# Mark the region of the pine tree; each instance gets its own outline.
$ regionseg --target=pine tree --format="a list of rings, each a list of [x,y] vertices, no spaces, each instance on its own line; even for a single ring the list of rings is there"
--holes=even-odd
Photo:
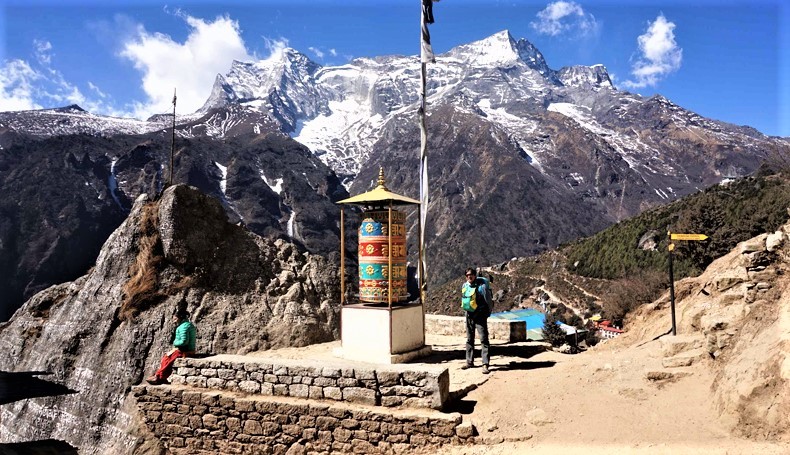
[[[548,341],[552,346],[557,347],[563,345],[566,341],[566,334],[557,323],[557,320],[555,316],[551,311],[547,311],[545,318],[543,329],[543,334],[544,340]]]

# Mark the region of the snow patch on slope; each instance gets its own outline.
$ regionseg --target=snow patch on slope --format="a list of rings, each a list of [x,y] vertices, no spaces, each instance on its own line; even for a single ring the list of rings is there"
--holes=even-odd
[[[218,162],[214,162],[214,163],[220,171],[222,176],[220,183],[220,188],[222,192],[222,193],[224,197],[226,193],[227,177],[227,167],[222,165]]]
[[[551,103],[546,110],[556,112],[572,119],[582,127],[596,134],[611,134],[611,131],[603,127],[592,117],[590,108],[570,103]]]
[[[276,178],[273,183],[269,182],[261,169],[259,172],[262,179],[273,191],[279,195],[281,195],[283,187],[282,185],[284,180],[281,178]]]
[[[289,219],[287,223],[287,233],[290,238],[294,237],[295,215],[295,211],[291,210]]]
[[[501,107],[495,108],[491,108],[491,100],[487,98],[478,100],[477,105],[493,123],[499,124],[510,136],[515,142],[515,146],[524,151],[530,159],[530,164],[540,172],[545,173],[544,169],[536,154],[523,144],[529,143],[527,139],[534,135],[538,128],[538,122],[511,114]]]
[[[112,198],[118,206],[120,208],[123,210],[123,207],[117,195],[117,191],[118,187],[117,177],[115,173],[115,166],[118,160],[118,157],[113,157],[111,161],[110,172],[108,179],[108,186]]]
[[[379,114],[373,114],[370,110],[369,103],[363,103],[353,97],[340,101],[329,101],[330,115],[322,114],[310,120],[297,123],[297,129],[291,137],[306,146],[329,167],[347,172],[356,173],[369,155],[377,130],[384,124],[384,117]]]

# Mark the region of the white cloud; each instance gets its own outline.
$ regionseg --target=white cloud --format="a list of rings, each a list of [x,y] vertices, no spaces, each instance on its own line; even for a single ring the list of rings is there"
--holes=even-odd
[[[321,59],[323,58],[325,54],[319,49],[315,47],[308,47],[308,50],[312,52],[317,58]]]
[[[12,111],[38,109],[57,107],[73,104],[78,104],[90,112],[121,116],[125,114],[110,106],[102,100],[95,100],[87,98],[77,87],[66,80],[61,72],[51,66],[52,61],[51,52],[53,48],[52,44],[46,41],[35,40],[33,43],[35,62],[31,63],[17,59],[4,62],[0,68],[0,111]],[[88,81],[88,86],[102,98],[107,96],[96,86]]]
[[[88,81],[87,83],[89,88],[96,93],[99,97],[104,98],[108,97],[107,96],[101,89],[92,82]]]
[[[272,39],[267,37],[263,37],[264,43],[266,47],[270,54],[265,60],[281,60],[284,50],[288,48],[289,42],[287,38]]]
[[[45,65],[49,65],[51,62],[51,56],[50,52],[52,49],[52,44],[47,41],[38,40],[34,40],[33,44],[34,44],[36,58],[40,64]]]
[[[623,81],[623,85],[629,88],[641,88],[649,86],[655,86],[659,81],[680,68],[682,61],[682,49],[677,44],[673,31],[676,25],[668,20],[661,14],[648,27],[647,31],[638,37],[638,44],[641,55],[632,66],[631,74],[634,80]]]
[[[142,87],[148,98],[145,102],[133,103],[131,115],[138,118],[146,118],[152,114],[167,112],[171,105],[174,87],[178,93],[178,110],[182,112],[193,112],[201,107],[208,97],[216,75],[227,71],[233,60],[249,61],[254,59],[246,49],[238,23],[228,17],[218,17],[212,22],[206,21],[179,13],[191,29],[189,35],[183,43],[176,42],[170,36],[159,33],[150,33],[139,25],[136,36],[123,44],[120,55],[132,61],[136,69],[143,73]]]
[[[583,36],[596,33],[598,29],[598,24],[595,18],[592,14],[585,12],[581,5],[572,1],[567,1],[562,0],[548,4],[545,9],[537,13],[538,20],[530,23],[531,27],[541,34],[556,36],[568,32],[578,33]]]
[[[43,78],[42,74],[34,70],[27,62],[20,60],[6,61],[0,69],[0,111],[10,111],[36,109],[40,109],[42,107],[34,101],[35,91],[34,86],[34,82]]]
[[[331,48],[330,47],[329,51],[328,51],[331,56],[336,57],[338,54],[336,50],[337,49]]]

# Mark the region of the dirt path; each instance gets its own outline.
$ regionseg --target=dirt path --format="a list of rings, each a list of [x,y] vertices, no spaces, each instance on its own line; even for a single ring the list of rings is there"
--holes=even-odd
[[[456,409],[477,426],[482,444],[470,447],[447,447],[443,453],[456,454],[567,453],[631,453],[790,454],[790,446],[750,441],[731,436],[709,399],[711,378],[706,368],[692,367],[674,370],[689,375],[673,381],[650,381],[645,374],[651,371],[666,371],[661,366],[660,350],[656,341],[637,348],[622,350],[609,349],[605,346],[574,356],[545,351],[521,358],[513,347],[507,347],[507,356],[498,356],[496,346],[492,360],[494,372],[487,381],[460,401]]]
[[[492,341],[492,374],[484,375],[479,367],[462,371],[464,339],[456,337],[429,336],[427,342],[434,347],[434,354],[424,362],[446,366],[450,372],[450,392],[463,395],[448,412],[460,412],[465,421],[471,421],[479,431],[478,445],[447,446],[437,452],[452,455],[564,454],[698,454],[735,454],[790,455],[790,445],[752,441],[733,436],[727,429],[727,416],[719,415],[710,400],[711,373],[704,363],[682,368],[663,368],[660,341],[650,341],[638,347],[620,346],[613,340],[578,355],[566,355],[547,350],[545,344],[533,342],[502,344]],[[301,348],[276,350],[278,357],[332,359],[332,350],[339,345],[335,342]],[[652,381],[646,378],[648,372],[669,372],[678,375],[675,379]]]

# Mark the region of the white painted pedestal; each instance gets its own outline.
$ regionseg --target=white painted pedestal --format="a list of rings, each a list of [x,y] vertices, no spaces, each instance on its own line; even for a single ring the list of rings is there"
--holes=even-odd
[[[343,306],[341,313],[341,348],[335,351],[335,355],[346,359],[385,364],[401,363],[427,355],[431,352],[431,347],[425,345],[425,327],[422,305],[411,305],[395,306],[391,309],[386,306],[370,306],[357,304]]]

